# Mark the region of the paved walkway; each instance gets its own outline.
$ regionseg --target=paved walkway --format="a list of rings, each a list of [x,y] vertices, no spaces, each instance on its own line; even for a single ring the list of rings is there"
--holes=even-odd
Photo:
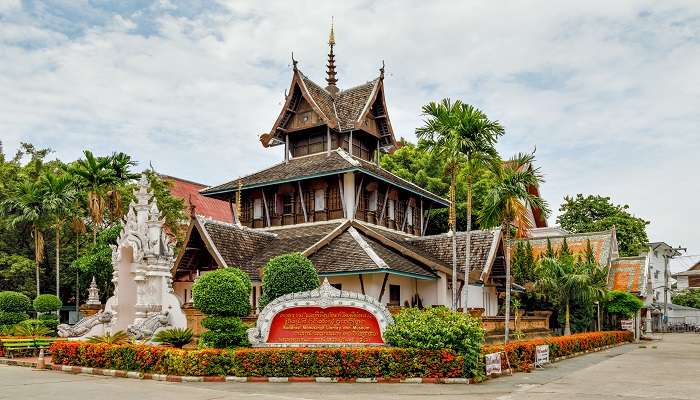
[[[567,400],[578,399],[699,399],[700,393],[700,334],[667,334],[662,341],[641,343],[647,348],[632,344],[560,362],[532,373],[518,373],[511,377],[495,379],[479,385],[389,384],[326,384],[304,383],[287,384],[271,383],[172,383],[70,374],[51,371],[35,371],[29,368],[0,366],[0,399],[103,400],[149,399],[190,400],[251,398],[264,400],[339,399],[392,399],[399,398],[422,399],[494,399],[498,400],[547,399]]]

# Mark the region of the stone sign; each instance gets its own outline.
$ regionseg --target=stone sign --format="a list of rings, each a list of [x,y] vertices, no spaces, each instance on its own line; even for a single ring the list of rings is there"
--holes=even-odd
[[[326,279],[320,287],[311,291],[288,294],[272,301],[261,311],[255,327],[248,330],[249,340],[254,347],[277,346],[341,346],[356,345],[360,346],[384,344],[383,333],[386,327],[394,321],[386,307],[373,298],[359,293],[343,291],[333,288]]]

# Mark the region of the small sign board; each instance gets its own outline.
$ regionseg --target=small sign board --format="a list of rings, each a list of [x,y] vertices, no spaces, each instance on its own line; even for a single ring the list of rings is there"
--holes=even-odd
[[[497,353],[485,354],[486,374],[488,376],[494,374],[499,374],[502,372],[501,367],[501,352]]]
[[[628,319],[626,320],[621,320],[621,327],[623,330],[627,330],[633,332],[634,332],[634,322],[632,319]]]
[[[544,344],[546,345],[540,345],[536,346],[536,349],[535,366],[540,366],[540,367],[550,362],[549,359],[549,345]]]

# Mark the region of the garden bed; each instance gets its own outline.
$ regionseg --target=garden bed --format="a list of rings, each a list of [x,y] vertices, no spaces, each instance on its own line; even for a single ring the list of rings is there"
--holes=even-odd
[[[487,345],[483,346],[483,354],[502,352],[507,353],[507,358],[502,358],[502,368],[506,369],[509,363],[512,368],[523,371],[530,371],[533,367],[535,360],[535,348],[540,345],[549,344],[549,353],[552,360],[592,351],[627,342],[632,342],[634,338],[633,333],[628,331],[604,331],[602,332],[593,332],[562,336],[510,342],[507,344]]]
[[[464,358],[451,351],[392,348],[331,348],[327,349],[313,348],[216,350],[181,350],[157,346],[92,344],[79,342],[56,342],[51,349],[54,364],[163,375],[184,376],[284,377],[331,377],[344,379],[353,378],[462,378],[466,376]]]

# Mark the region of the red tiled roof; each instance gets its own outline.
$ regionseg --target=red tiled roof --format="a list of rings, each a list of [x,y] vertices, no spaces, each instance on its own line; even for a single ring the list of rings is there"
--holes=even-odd
[[[229,205],[227,202],[213,198],[201,195],[199,191],[207,187],[207,185],[201,184],[170,176],[162,175],[162,178],[172,183],[170,191],[173,196],[184,199],[187,207],[194,205],[196,214],[216,220],[224,222],[232,223],[232,217]]]
[[[630,257],[620,258],[613,261],[610,267],[609,273],[608,284],[609,289],[634,293],[640,293],[643,291],[644,279],[644,273],[646,269],[646,257],[641,256],[639,257]]]

